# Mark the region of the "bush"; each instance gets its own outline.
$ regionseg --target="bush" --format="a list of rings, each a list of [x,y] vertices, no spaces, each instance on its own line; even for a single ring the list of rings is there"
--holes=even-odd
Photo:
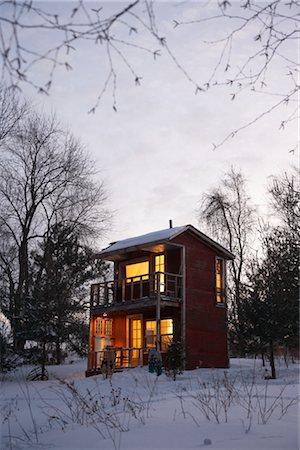
[[[173,341],[167,348],[165,362],[164,366],[166,375],[172,377],[175,382],[177,375],[183,373],[184,369],[184,347],[181,341]]]

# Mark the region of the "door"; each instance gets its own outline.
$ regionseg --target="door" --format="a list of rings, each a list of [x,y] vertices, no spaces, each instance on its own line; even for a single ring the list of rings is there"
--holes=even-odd
[[[129,348],[134,350],[130,351],[129,359],[129,363],[133,366],[143,365],[142,364],[143,351],[142,349],[143,345],[142,344],[143,340],[142,335],[142,315],[136,316],[129,316],[128,319],[129,343]]]

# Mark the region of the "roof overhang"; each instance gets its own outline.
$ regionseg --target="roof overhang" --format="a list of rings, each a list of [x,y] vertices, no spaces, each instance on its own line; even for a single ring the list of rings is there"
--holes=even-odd
[[[94,258],[110,261],[122,261],[130,258],[135,253],[143,254],[156,253],[161,253],[167,250],[174,248],[179,245],[174,240],[183,233],[188,231],[210,247],[217,250],[227,259],[234,260],[234,255],[221,245],[191,225],[186,225],[186,226],[163,230],[159,232],[155,232],[133,238],[127,239],[113,243],[107,248],[96,254]]]

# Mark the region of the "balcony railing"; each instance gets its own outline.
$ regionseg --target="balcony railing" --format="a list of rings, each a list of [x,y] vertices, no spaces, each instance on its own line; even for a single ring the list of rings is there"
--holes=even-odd
[[[156,272],[154,273],[146,274],[129,278],[125,278],[120,280],[108,281],[91,285],[91,307],[104,306],[108,307],[115,304],[138,300],[145,298],[156,298],[159,292],[162,299],[174,300],[178,300],[182,299],[182,275],[174,274],[166,272]]]
[[[143,366],[143,358],[144,348],[114,348],[115,354],[115,368],[126,368],[139,366]],[[101,368],[104,357],[105,351],[103,350],[93,352],[91,356],[93,357],[91,370],[98,370]]]

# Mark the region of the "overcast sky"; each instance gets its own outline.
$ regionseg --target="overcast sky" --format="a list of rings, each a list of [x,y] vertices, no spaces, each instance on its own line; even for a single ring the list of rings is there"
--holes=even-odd
[[[135,86],[134,78],[122,61],[114,55],[117,78],[117,113],[113,109],[112,90],[109,86],[95,114],[87,114],[102,88],[108,68],[102,48],[87,42],[73,52],[69,60],[74,70],[57,69],[50,97],[38,95],[29,87],[24,92],[40,107],[47,111],[56,111],[58,116],[86,146],[99,171],[99,177],[104,180],[109,198],[108,206],[115,211],[113,225],[98,247],[104,247],[108,242],[141,234],[168,227],[171,218],[174,226],[189,224],[199,226],[195,211],[202,194],[217,184],[224,173],[233,165],[245,174],[253,201],[264,214],[267,210],[266,187],[272,174],[277,175],[298,163],[298,155],[289,152],[297,141],[297,121],[293,121],[284,131],[279,130],[280,123],[288,113],[288,107],[266,117],[228,141],[219,149],[212,151],[213,145],[221,141],[228,133],[248,122],[272,105],[274,97],[246,91],[235,100],[231,101],[232,90],[228,87],[216,87],[195,95],[195,87],[176,66],[168,54],[161,48],[161,56],[155,61],[152,55],[140,50],[126,49],[126,56],[137,74],[142,77],[141,86]],[[184,25],[174,29],[173,19],[186,21],[198,19],[204,10],[204,3],[195,2],[167,3],[158,3],[156,9],[156,20],[160,35],[166,37],[172,51],[191,78],[201,85],[206,82],[220,54],[220,46],[202,43],[203,41],[221,38],[227,30],[217,21],[204,24]],[[268,74],[270,91],[279,93],[287,91],[287,62],[278,61]],[[233,64],[239,65],[254,47],[254,29],[243,33],[235,46]],[[136,42],[155,48],[160,46],[140,27]],[[295,59],[297,50],[296,43],[287,43],[285,51]],[[43,66],[35,68],[37,78],[45,76],[47,68]],[[104,14],[112,7],[120,8],[122,3],[104,4]],[[68,6],[53,1],[49,7],[64,10]],[[206,14],[214,9],[211,2],[206,2]],[[217,79],[226,81],[226,73],[221,71]],[[121,27],[115,32],[128,39]],[[28,39],[37,40],[41,37],[31,33]]]

